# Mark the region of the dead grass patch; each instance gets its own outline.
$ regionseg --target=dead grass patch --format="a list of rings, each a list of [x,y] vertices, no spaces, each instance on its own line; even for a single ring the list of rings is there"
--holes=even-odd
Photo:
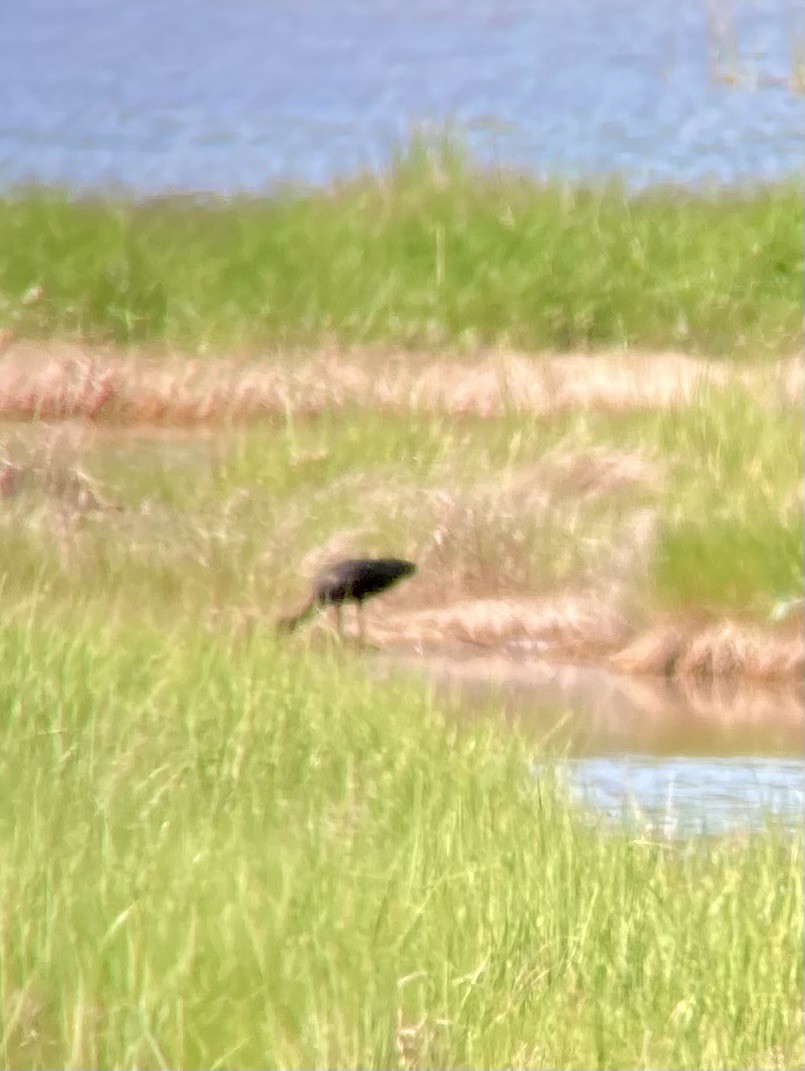
[[[799,357],[756,368],[707,361],[672,353],[625,353],[535,357],[504,353],[484,354],[472,361],[453,358],[422,363],[389,353],[328,351],[294,360],[277,356],[247,362],[202,360],[171,356],[159,358],[73,344],[10,341],[0,357],[0,418],[61,420],[78,418],[122,424],[143,423],[198,425],[292,413],[311,414],[347,406],[498,416],[508,411],[548,414],[570,409],[594,408],[616,411],[685,405],[704,386],[723,388],[740,383],[762,392],[771,404],[796,404],[802,397],[803,371]]]
[[[615,673],[640,678],[662,678],[708,686],[713,682],[752,681],[760,683],[801,680],[805,666],[805,643],[800,633],[727,621],[703,627],[681,624],[642,631],[624,613],[594,592],[527,599],[469,599],[431,609],[394,609],[393,597],[384,600],[384,611],[377,605],[367,608],[367,635],[371,643],[383,649],[411,649],[433,653],[442,651],[460,658],[461,652],[481,649],[535,662],[609,666]],[[358,635],[350,615],[345,623],[347,636]],[[326,614],[319,621],[318,629],[331,628]]]
[[[472,599],[433,609],[422,609],[371,620],[368,631],[370,639],[383,645],[395,643],[423,647],[435,647],[468,644],[476,647],[526,649],[542,657],[564,658],[588,661],[615,649],[629,634],[628,621],[616,608],[606,605],[594,593],[586,594],[561,594],[550,598],[518,599]]]
[[[634,586],[644,575],[655,538],[655,512],[638,501],[618,498],[621,492],[631,493],[639,483],[660,483],[658,468],[627,452],[574,450],[568,443],[566,458],[558,449],[523,470],[505,471],[494,480],[470,481],[462,470],[440,469],[431,487],[407,482],[405,473],[392,468],[368,473],[351,471],[306,496],[300,509],[293,500],[287,504],[269,547],[260,560],[269,567],[279,561],[286,566],[288,545],[304,546],[310,516],[328,510],[334,501],[360,502],[357,523],[335,532],[326,542],[303,553],[295,572],[305,580],[337,557],[357,557],[389,552],[402,553],[418,562],[419,574],[400,588],[399,603],[408,610],[472,599],[515,597],[534,591],[551,591],[605,584],[609,603]]]
[[[634,674],[666,675],[684,679],[688,678],[706,680],[741,677],[762,681],[801,678],[805,664],[805,643],[802,632],[724,621],[702,627],[678,625],[662,627],[639,636],[609,659],[619,671]]]
[[[723,621],[704,625],[683,622],[643,631],[615,606],[595,592],[584,594],[563,594],[537,599],[471,599],[434,609],[421,609],[370,619],[369,636],[379,646],[403,645],[426,650],[466,646],[508,650],[512,654],[556,662],[571,661],[580,664],[600,662],[623,674],[705,682],[739,679],[761,682],[800,680],[805,668],[805,640],[800,630]]]

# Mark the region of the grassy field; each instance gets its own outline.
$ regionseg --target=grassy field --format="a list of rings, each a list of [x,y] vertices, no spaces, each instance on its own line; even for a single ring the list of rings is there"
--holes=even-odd
[[[223,201],[171,197],[135,205],[125,199],[78,199],[54,192],[24,190],[0,200],[0,324],[30,336],[70,335],[182,347],[190,352],[294,344],[387,342],[408,347],[473,349],[485,344],[537,349],[573,350],[622,345],[681,349],[716,356],[768,357],[798,350],[802,338],[803,204],[798,182],[743,192],[692,193],[669,189],[629,197],[616,184],[590,190],[504,173],[481,173],[458,149],[413,144],[386,175],[358,177],[325,190],[291,190],[257,198]]]
[[[4,560],[0,692],[0,1062],[8,1067],[682,1067],[691,1068],[802,1067],[804,837],[771,826],[753,833],[668,842],[588,824],[550,775],[532,775],[533,747],[492,720],[456,730],[425,690],[402,682],[372,683],[347,649],[275,642],[270,622],[300,591],[307,556],[340,534],[369,550],[412,554],[421,568],[402,600],[549,590],[621,576],[630,601],[645,614],[693,602],[723,611],[766,613],[776,595],[802,586],[802,428],[797,411],[739,390],[702,393],[679,412],[565,413],[544,421],[514,414],[487,420],[352,412],[203,434],[78,427],[6,427],[4,441],[20,486],[4,503],[0,540]],[[621,554],[635,517],[650,514],[654,535],[642,559]]]
[[[774,829],[704,841],[654,842],[581,822],[549,774],[534,778],[523,744],[492,729],[461,733],[447,728],[426,696],[408,685],[372,685],[342,652],[312,656],[278,648],[262,629],[244,642],[205,632],[188,618],[172,627],[144,625],[74,606],[62,615],[32,604],[4,616],[0,780],[0,1058],[5,1067],[652,1067],[729,1068],[802,1066],[803,839]]]
[[[549,770],[533,773],[534,745],[491,719],[456,728],[423,685],[372,681],[350,649],[301,637],[278,644],[271,622],[303,596],[304,579],[323,552],[394,553],[415,558],[419,574],[386,601],[380,616],[466,599],[590,592],[641,627],[675,614],[766,621],[777,600],[803,590],[803,431],[800,411],[763,370],[761,385],[702,388],[679,408],[585,408],[492,416],[335,406],[314,414],[274,408],[250,426],[124,428],[108,423],[6,424],[0,430],[0,596],[0,743],[0,1063],[6,1067],[285,1067],[784,1068],[803,1066],[803,836],[772,825],[747,833],[668,841],[589,822]],[[801,339],[803,204],[793,185],[710,197],[666,190],[628,199],[619,191],[540,186],[519,176],[479,175],[460,157],[412,149],[388,176],[228,203],[91,201],[29,190],[0,203],[0,323],[22,336],[104,339],[204,353],[338,342],[471,351],[481,344],[568,351],[627,344],[762,359],[791,352]]]
[[[738,390],[701,394],[680,412],[566,413],[540,420],[513,413],[491,420],[353,412],[200,433],[84,427],[6,426],[3,441],[20,486],[4,503],[0,539],[4,560],[0,692],[0,1062],[8,1067],[802,1067],[804,837],[771,826],[751,834],[667,842],[588,824],[549,773],[533,777],[533,748],[494,721],[456,731],[424,690],[403,682],[372,683],[347,649],[274,641],[273,616],[301,595],[305,559],[338,536],[364,549],[412,554],[421,573],[398,598],[430,602],[459,595],[541,592],[620,576],[628,602],[645,615],[693,603],[725,612],[766,614],[777,595],[802,587],[802,426],[796,410]],[[636,516],[652,518],[644,556],[622,556]]]

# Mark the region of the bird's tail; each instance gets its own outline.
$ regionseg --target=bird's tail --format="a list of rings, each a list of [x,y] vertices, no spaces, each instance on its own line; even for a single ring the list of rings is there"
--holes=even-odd
[[[296,613],[291,615],[281,617],[277,622],[276,628],[278,632],[283,633],[293,632],[299,625],[303,623],[312,615],[316,608],[315,600],[311,599],[303,608]]]

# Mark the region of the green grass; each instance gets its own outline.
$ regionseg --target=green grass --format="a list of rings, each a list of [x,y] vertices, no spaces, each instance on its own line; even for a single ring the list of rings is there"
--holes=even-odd
[[[346,651],[274,643],[269,622],[301,592],[298,563],[340,530],[353,531],[365,550],[415,556],[428,599],[442,576],[460,593],[528,593],[611,579],[638,511],[651,511],[656,529],[646,563],[627,560],[623,579],[643,613],[692,604],[765,614],[779,595],[801,590],[803,431],[799,411],[758,393],[704,391],[676,412],[585,412],[486,419],[353,411],[179,438],[104,429],[5,428],[3,446],[28,476],[18,498],[3,499],[0,713],[0,1064],[11,1067],[345,1067],[726,1068],[803,1066],[803,835],[768,824],[752,833],[665,842],[622,829],[589,824],[549,772],[533,775],[534,748],[493,719],[457,730],[426,691],[403,681],[372,683]],[[605,457],[635,458],[640,480],[599,488],[583,474]],[[79,504],[82,471],[123,509],[95,514]],[[244,610],[256,611],[253,631],[242,628]]]
[[[801,593],[805,579],[805,526],[803,520],[802,484],[805,473],[805,442],[799,408],[769,410],[754,403],[746,393],[738,391],[715,397],[705,397],[681,416],[668,414],[658,417],[657,450],[671,459],[668,492],[662,496],[660,537],[655,562],[656,587],[661,600],[672,605],[695,604],[735,610],[763,610],[769,596]]]
[[[712,355],[767,357],[791,352],[801,345],[803,273],[803,202],[795,182],[753,190],[699,193],[668,189],[628,197],[616,184],[588,190],[507,173],[484,173],[450,144],[436,148],[414,143],[385,175],[360,177],[326,190],[290,190],[263,197],[224,201],[169,198],[137,204],[121,199],[75,199],[63,193],[24,189],[0,202],[0,323],[34,336],[70,335],[182,347],[198,353],[217,348],[316,344],[334,337],[343,344],[380,343],[411,347],[473,349],[482,344],[565,350],[618,346],[669,347]],[[42,284],[43,299],[25,305],[24,294]]]
[[[344,657],[281,652],[263,632],[240,644],[198,629],[189,616],[174,627],[147,627],[74,605],[67,615],[29,607],[3,617],[0,689],[0,1061],[10,1067],[645,1067],[726,1068],[803,1066],[803,838],[771,827],[749,835],[658,844],[581,822],[549,774],[535,779],[522,741],[490,730],[458,733],[444,725],[426,695],[406,684],[374,685]]]
[[[616,568],[641,614],[692,606],[765,615],[777,599],[803,584],[802,414],[737,390],[702,393],[680,411],[463,418],[352,411],[178,441],[105,432],[74,448],[42,426],[5,430],[4,446],[28,475],[19,498],[3,500],[0,713],[0,1064],[10,1067],[803,1067],[803,836],[769,824],[753,833],[664,842],[588,822],[548,771],[535,777],[531,747],[493,722],[457,731],[423,690],[403,682],[372,683],[344,651],[276,645],[264,623],[300,593],[297,563],[341,530],[367,550],[415,556],[426,591],[441,576],[454,594],[523,594],[612,580]],[[0,202],[0,323],[32,336],[72,335],[193,350],[341,342],[472,349],[481,343],[570,350],[626,343],[740,357],[772,357],[797,347],[801,336],[803,208],[794,186],[715,195],[542,187],[524,177],[482,174],[448,151],[434,157],[414,146],[388,176],[228,203],[85,201],[34,190]],[[635,457],[644,476],[616,487],[583,482],[598,457]],[[83,470],[123,509],[96,515],[78,503]],[[622,554],[634,542],[633,519],[648,511],[654,523],[646,560]],[[243,610],[257,610],[256,629],[241,629]],[[22,300],[39,283],[44,297]]]

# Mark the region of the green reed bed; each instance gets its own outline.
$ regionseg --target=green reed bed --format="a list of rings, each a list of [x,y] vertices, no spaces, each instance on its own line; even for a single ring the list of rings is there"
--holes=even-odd
[[[803,515],[803,479],[805,475],[805,441],[799,407],[769,409],[756,405],[746,393],[739,391],[703,399],[681,416],[649,417],[659,456],[669,457],[667,489],[660,498],[661,533],[652,570],[657,593],[664,602],[675,606],[696,604],[738,611],[761,611],[775,595],[801,595],[805,581],[805,523]]]
[[[200,353],[211,348],[342,342],[473,349],[480,344],[566,350],[624,345],[677,348],[713,355],[761,357],[790,352],[800,346],[803,279],[803,203],[796,182],[745,191],[685,192],[668,188],[631,196],[615,183],[588,189],[506,173],[483,172],[459,150],[413,144],[386,174],[359,177],[327,189],[293,189],[230,201],[171,197],[135,204],[124,196],[79,199],[57,192],[25,188],[0,200],[0,323],[35,336],[71,335],[176,346]]]
[[[772,827],[747,835],[665,843],[585,823],[549,774],[534,778],[523,742],[490,730],[459,733],[447,728],[424,693],[406,684],[373,685],[345,656],[280,651],[264,631],[241,643],[210,635],[187,621],[165,631],[73,608],[68,617],[33,606],[4,617],[0,630],[4,668],[0,683],[0,1061],[11,1067],[653,1067],[726,1068],[802,1066],[803,990],[803,838]]]

